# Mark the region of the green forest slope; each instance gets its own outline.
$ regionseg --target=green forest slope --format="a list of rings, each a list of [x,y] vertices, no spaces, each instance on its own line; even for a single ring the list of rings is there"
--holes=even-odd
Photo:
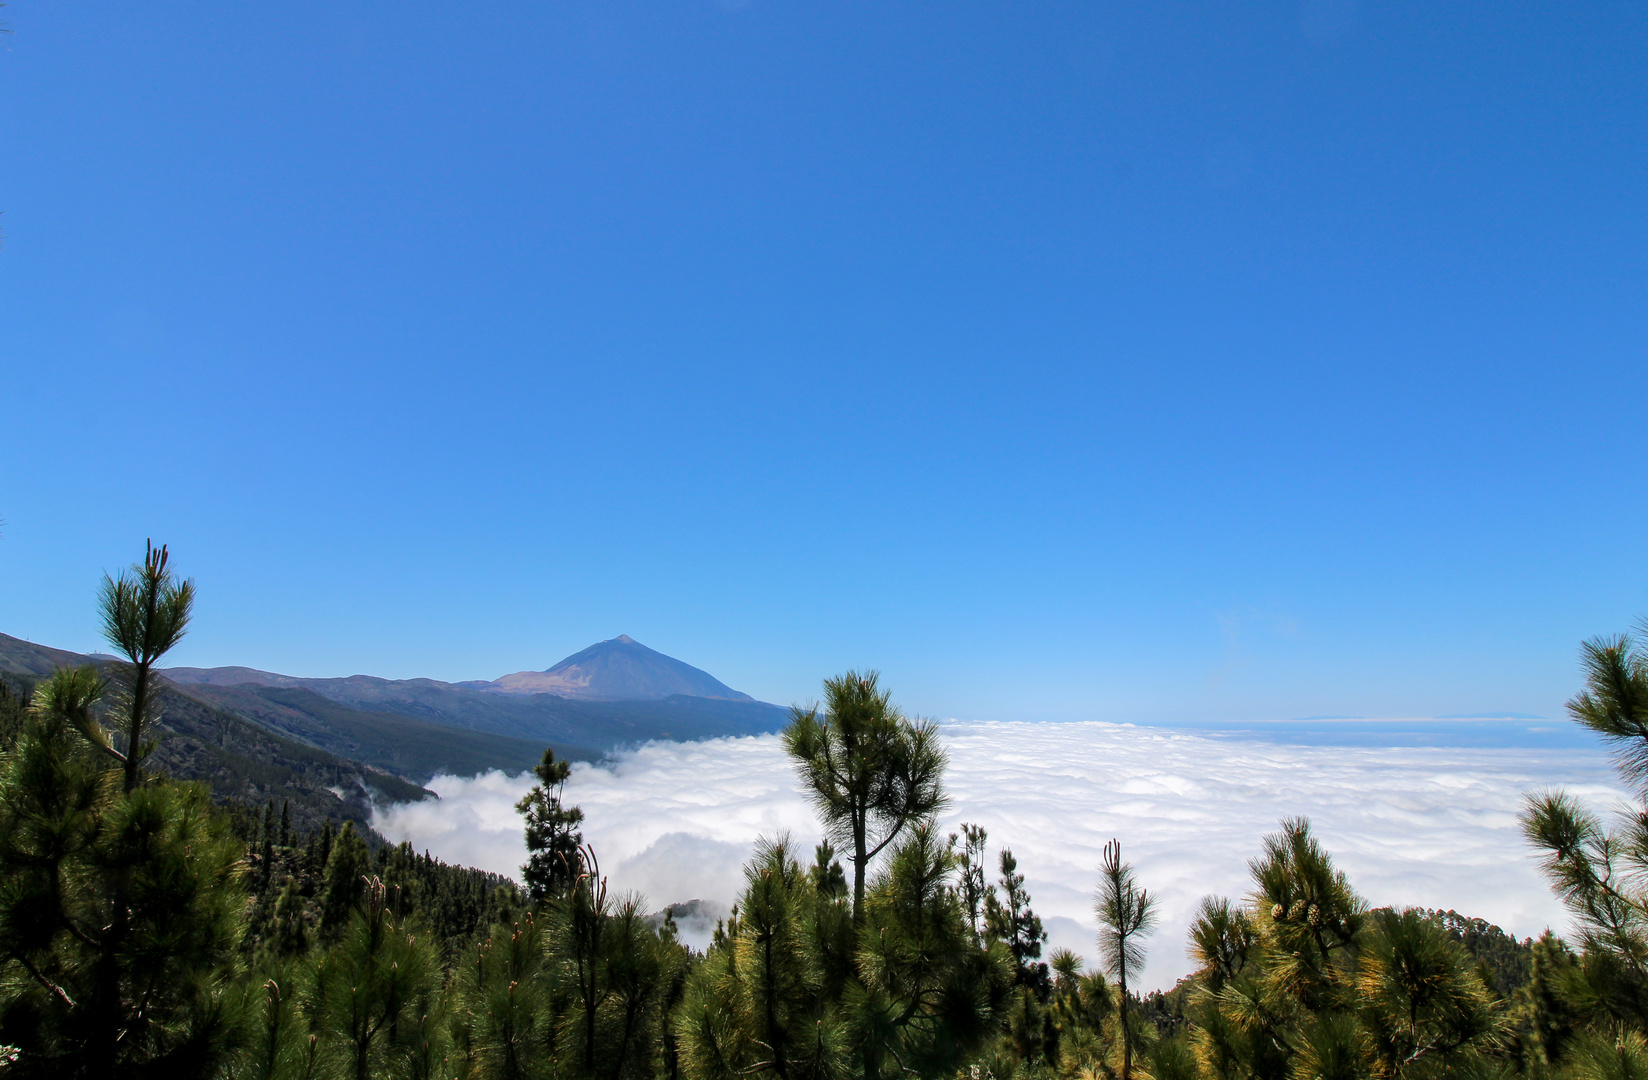
[[[496,768],[515,774],[528,770],[540,760],[545,745],[540,741],[459,728],[403,716],[352,708],[322,697],[307,689],[251,685],[231,686],[196,685],[187,687],[186,693],[251,720],[269,730],[344,757],[358,760],[424,782],[436,774],[472,775]],[[594,758],[593,752],[561,744],[556,750],[562,757]]]
[[[321,754],[321,760],[335,758],[422,784],[437,773],[472,775],[495,768],[513,773],[527,770],[540,759],[546,742],[444,723],[418,715],[358,708],[322,696],[300,685],[222,684],[211,682],[178,685],[168,678],[182,723],[200,710],[230,714],[286,741],[293,741]],[[98,658],[43,646],[0,634],[0,673],[37,681],[56,668],[97,662]],[[573,759],[593,759],[597,753],[567,741],[555,741],[558,755]],[[229,669],[259,675],[249,669]]]
[[[427,679],[392,680],[360,675],[345,678],[307,679],[239,667],[205,668],[168,668],[164,674],[174,683],[185,686],[242,687],[252,685],[306,690],[339,704],[366,711],[406,717],[554,745],[563,757],[585,757],[649,740],[688,740],[767,733],[782,729],[789,712],[770,703],[674,695],[656,701],[577,701],[550,694],[505,694]]]

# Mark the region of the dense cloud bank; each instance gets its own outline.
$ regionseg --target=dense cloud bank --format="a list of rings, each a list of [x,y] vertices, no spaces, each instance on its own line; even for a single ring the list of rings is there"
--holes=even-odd
[[[1053,943],[1094,956],[1091,898],[1102,845],[1115,836],[1161,903],[1161,927],[1152,942],[1146,981],[1166,986],[1189,970],[1185,933],[1199,897],[1210,892],[1240,897],[1248,888],[1246,861],[1283,816],[1306,815],[1359,890],[1373,903],[1450,907],[1495,921],[1520,937],[1565,923],[1520,837],[1516,817],[1524,791],[1561,784],[1600,807],[1624,798],[1602,753],[1592,750],[1301,746],[1101,723],[945,723],[953,806],[943,822],[948,829],[965,820],[986,826],[993,846],[1011,846]],[[788,830],[809,849],[819,830],[775,735],[684,744],[652,743],[597,766],[576,765],[566,792],[586,813],[585,831],[615,889],[641,891],[658,906],[690,897],[729,903],[740,889],[740,869],[757,837]],[[435,778],[441,802],[386,807],[373,821],[380,830],[445,859],[512,875],[525,857],[514,805],[531,780],[494,773],[471,779]]]

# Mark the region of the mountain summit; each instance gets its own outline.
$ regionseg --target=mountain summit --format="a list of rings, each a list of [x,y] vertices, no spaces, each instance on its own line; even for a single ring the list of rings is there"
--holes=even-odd
[[[743,702],[753,701],[748,695],[735,691],[706,672],[644,646],[627,635],[597,643],[563,660],[545,671],[528,671],[507,675],[477,688],[494,692],[518,694],[552,694],[567,698],[600,701],[629,701],[662,700],[676,695]]]

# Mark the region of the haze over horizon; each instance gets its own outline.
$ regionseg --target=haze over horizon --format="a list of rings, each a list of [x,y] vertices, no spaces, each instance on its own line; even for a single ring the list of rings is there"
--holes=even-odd
[[[584,7],[368,5],[296,21],[220,6],[10,5],[0,69],[2,361],[9,402],[0,479],[0,631],[73,651],[98,648],[92,592],[156,538],[200,587],[194,627],[169,662],[304,675],[496,680],[624,632],[764,702],[808,702],[828,674],[875,667],[908,712],[983,720],[1088,719],[1149,723],[1513,713],[1557,718],[1580,682],[1576,645],[1648,613],[1640,412],[1648,396],[1648,98],[1640,84],[1648,17],[1642,4],[1280,2],[1246,6],[623,2]]]

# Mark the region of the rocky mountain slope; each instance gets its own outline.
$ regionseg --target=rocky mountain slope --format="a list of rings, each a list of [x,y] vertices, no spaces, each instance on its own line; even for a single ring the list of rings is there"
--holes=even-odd
[[[599,701],[650,701],[682,696],[753,703],[753,698],[730,688],[706,672],[644,646],[627,635],[622,636],[598,643],[564,659],[545,671],[517,672],[489,682],[462,684],[477,689],[516,694],[548,693],[571,699]]]

